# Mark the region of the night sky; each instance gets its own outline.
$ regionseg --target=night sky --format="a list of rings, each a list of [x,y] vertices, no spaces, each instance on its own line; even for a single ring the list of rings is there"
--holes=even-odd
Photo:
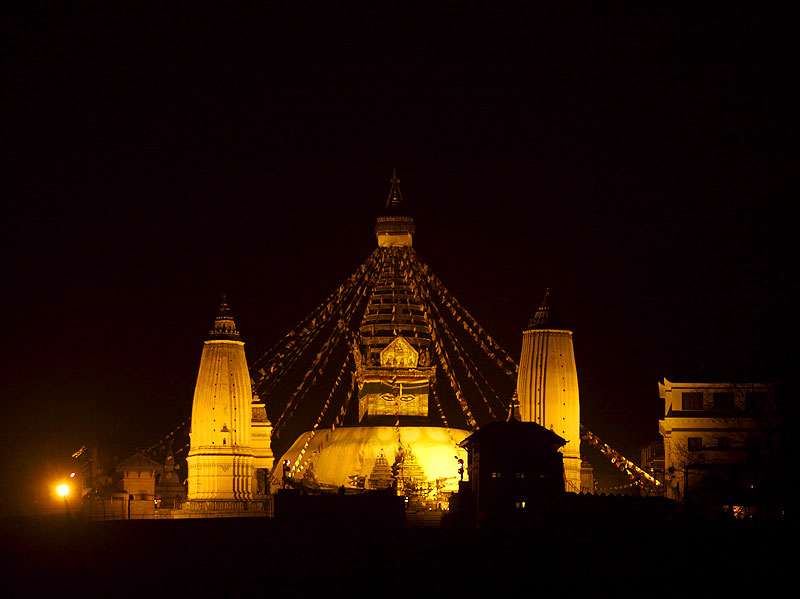
[[[519,356],[522,330],[548,285],[559,314],[574,325],[583,422],[617,448],[638,456],[638,447],[658,437],[658,380],[665,375],[725,380],[782,380],[788,372],[786,328],[789,322],[787,179],[789,38],[782,15],[741,11],[700,13],[632,8],[526,12],[445,1],[435,10],[394,6],[323,9],[309,2],[290,10],[263,7],[172,10],[93,3],[56,7],[51,2],[2,18],[2,69],[4,348],[0,386],[6,437],[2,485],[7,489],[33,489],[79,445],[99,443],[118,453],[154,442],[189,413],[201,346],[223,290],[238,315],[251,361],[295,324],[366,258],[375,246],[372,224],[386,197],[393,166],[416,216],[418,254],[512,355]]]

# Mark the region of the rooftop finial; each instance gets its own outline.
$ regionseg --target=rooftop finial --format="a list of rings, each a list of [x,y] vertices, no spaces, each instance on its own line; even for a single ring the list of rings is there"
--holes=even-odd
[[[550,287],[546,288],[544,296],[535,314],[529,323],[529,328],[545,328],[551,324],[552,318],[550,303]]]
[[[393,168],[392,178],[390,179],[391,187],[385,204],[386,209],[397,209],[401,207],[403,203],[402,193],[400,189],[400,180],[397,176],[396,172],[396,168]]]
[[[221,296],[221,301],[215,318],[214,325],[210,332],[210,339],[224,339],[241,340],[240,336],[232,310],[227,302],[227,298],[225,292]]]

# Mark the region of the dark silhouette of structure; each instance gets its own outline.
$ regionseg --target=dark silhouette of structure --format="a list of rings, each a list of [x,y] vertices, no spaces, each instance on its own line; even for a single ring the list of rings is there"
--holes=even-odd
[[[566,442],[562,437],[534,422],[522,422],[515,417],[515,400],[510,407],[508,418],[504,421],[491,422],[470,435],[459,444],[468,451],[468,482],[461,482],[459,492],[453,507],[461,523],[479,526],[527,525],[541,523],[544,517],[564,495],[564,470],[562,454],[558,451]]]

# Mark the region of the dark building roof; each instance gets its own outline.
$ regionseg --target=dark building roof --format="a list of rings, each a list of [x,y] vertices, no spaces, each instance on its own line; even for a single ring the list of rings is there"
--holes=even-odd
[[[568,442],[555,433],[534,422],[523,422],[514,418],[504,421],[494,421],[485,425],[464,439],[459,445],[466,448],[473,444],[488,443],[516,444],[522,442],[529,446],[537,445],[542,447],[546,447],[556,450]]]

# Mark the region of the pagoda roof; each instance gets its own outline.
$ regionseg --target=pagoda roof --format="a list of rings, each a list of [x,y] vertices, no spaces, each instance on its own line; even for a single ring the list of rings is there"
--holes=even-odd
[[[523,441],[528,445],[537,445],[550,447],[556,449],[566,444],[567,441],[552,431],[534,422],[524,422],[513,418],[502,421],[493,421],[481,427],[458,444],[462,447],[488,442],[492,443],[497,439],[502,439],[503,443]]]

